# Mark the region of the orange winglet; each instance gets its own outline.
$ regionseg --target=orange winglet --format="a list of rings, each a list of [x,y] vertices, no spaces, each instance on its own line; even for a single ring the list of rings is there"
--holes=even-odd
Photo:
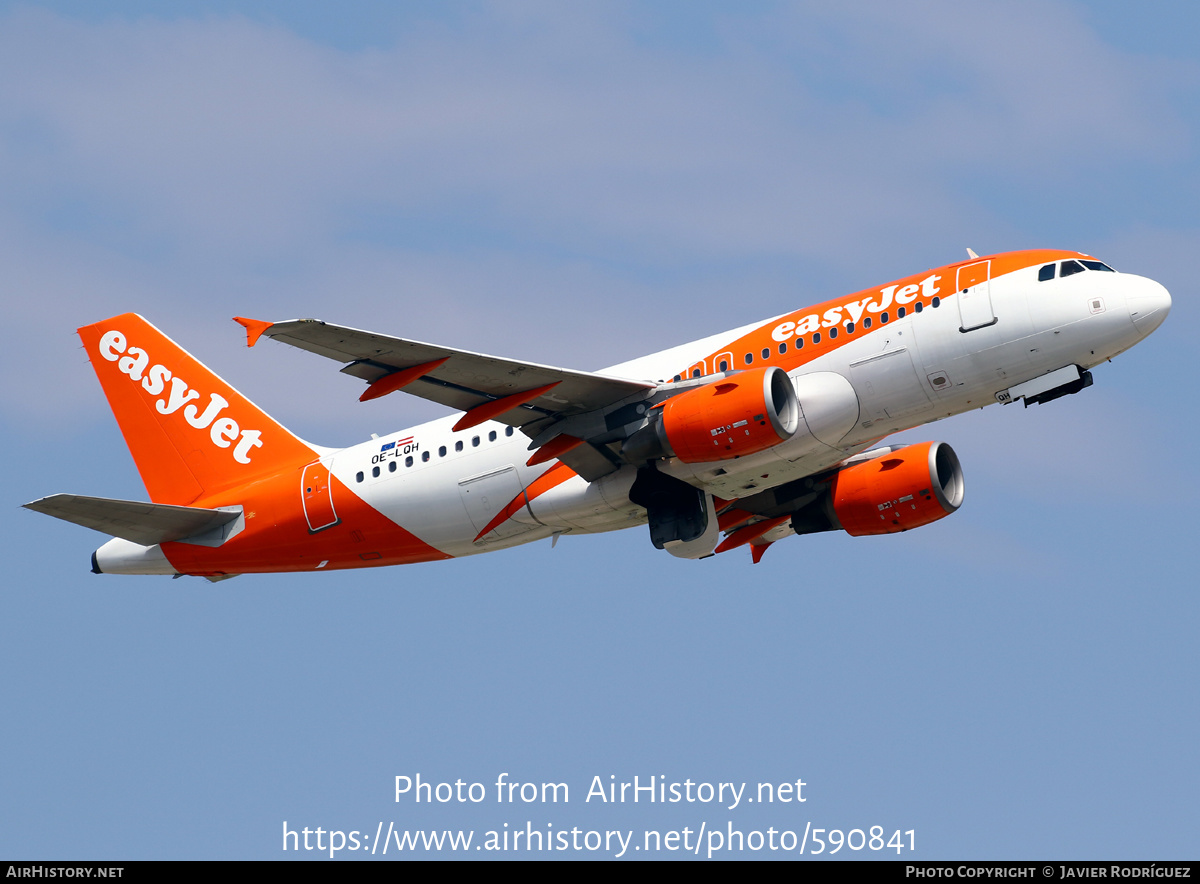
[[[399,370],[383,376],[372,382],[359,398],[363,402],[378,398],[400,389],[432,371],[447,361],[451,357],[447,356],[436,360]]]
[[[452,431],[459,431],[473,427],[518,407],[540,396],[559,385],[562,381],[558,381],[542,386],[526,391],[509,395],[480,405],[466,412],[453,427]]]
[[[774,528],[786,522],[791,518],[791,513],[759,522],[740,528],[728,536],[716,549],[716,553],[724,552],[741,546],[751,542]]]
[[[247,334],[247,347],[253,347],[264,332],[274,324],[273,322],[252,319],[244,317],[233,317],[234,321],[245,327]]]
[[[566,434],[561,434],[536,450],[527,461],[527,466],[534,466],[560,456],[584,443],[582,439]]]
[[[757,564],[765,553],[767,549],[771,546],[773,542],[768,542],[763,544],[751,544],[751,550],[753,563]]]

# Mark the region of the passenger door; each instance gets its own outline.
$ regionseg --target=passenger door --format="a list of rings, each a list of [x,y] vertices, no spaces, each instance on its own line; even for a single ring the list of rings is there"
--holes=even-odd
[[[990,260],[985,260],[958,267],[956,289],[958,297],[960,316],[960,332],[967,332],[992,325],[998,321],[994,314],[990,294]]]

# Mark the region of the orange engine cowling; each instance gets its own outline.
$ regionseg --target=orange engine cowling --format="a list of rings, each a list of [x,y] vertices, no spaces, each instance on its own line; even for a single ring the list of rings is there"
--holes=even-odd
[[[854,536],[894,533],[929,524],[956,511],[962,503],[964,491],[963,475],[958,458],[950,446],[939,442],[928,442],[908,447],[843,469],[835,475],[830,488],[832,508],[842,528]]]
[[[773,366],[744,371],[682,393],[667,400],[662,406],[661,422],[656,429],[668,452],[688,464],[731,459],[763,451],[792,437],[798,428],[800,416],[798,400],[790,379],[779,367]]]

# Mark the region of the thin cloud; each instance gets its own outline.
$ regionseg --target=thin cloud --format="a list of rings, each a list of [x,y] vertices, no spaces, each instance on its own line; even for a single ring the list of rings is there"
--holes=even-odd
[[[228,315],[309,316],[589,369],[717,330],[706,316],[733,309],[742,323],[827,295],[819,279],[846,290],[953,257],[943,245],[1021,245],[1022,225],[991,207],[973,171],[1011,182],[1030,170],[1072,176],[1067,160],[1155,162],[1179,145],[1179,124],[1159,97],[1165,70],[1102,43],[1071,6],[1055,3],[977,7],[966,17],[933,2],[897,10],[892,5],[761,7],[742,14],[710,13],[704,41],[663,45],[667,24],[637,7],[569,12],[555,4],[489,5],[457,19],[418,24],[383,48],[348,51],[321,45],[285,28],[236,16],[88,23],[25,7],[0,17],[0,251],[6,259],[6,293],[28,333],[0,358],[9,375],[39,361],[40,343],[106,311],[141,310],[169,331],[186,327],[200,356],[224,344]],[[6,392],[8,407],[43,413],[45,397],[20,387]],[[1103,90],[1104,107],[1083,114],[1083,89]],[[74,389],[58,362],[43,369],[59,389]],[[542,325],[555,329],[552,345],[526,343]]]

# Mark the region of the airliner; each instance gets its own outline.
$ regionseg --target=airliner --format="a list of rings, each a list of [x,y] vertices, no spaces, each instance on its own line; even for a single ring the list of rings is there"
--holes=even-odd
[[[56,493],[24,506],[111,535],[90,557],[96,574],[198,575],[215,581],[247,573],[318,571],[423,562],[469,555],[544,539],[640,526],[655,547],[679,558],[700,559],[746,546],[756,564],[771,545],[791,535],[843,530],[855,536],[897,533],[928,524],[959,510],[964,494],[963,468],[947,443],[883,444],[890,435],[986,405],[1043,404],[1088,388],[1093,370],[1147,337],[1166,319],[1172,300],[1164,286],[1077,252],[1035,249],[980,257],[968,249],[967,259],[594,372],[535,364],[303,319],[274,322],[238,317],[251,347],[264,336],[333,360],[361,383],[364,402],[401,391],[443,404],[455,414],[342,449],[324,448],[296,437],[141,316],[126,313],[77,330],[148,492],[149,502]]]

